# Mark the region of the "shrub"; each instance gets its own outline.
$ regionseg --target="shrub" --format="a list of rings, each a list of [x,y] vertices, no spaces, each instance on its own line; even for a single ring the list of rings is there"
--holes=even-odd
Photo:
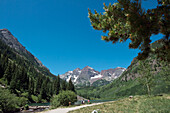
[[[28,110],[29,109],[29,105],[27,103],[24,107],[25,110]]]
[[[37,103],[38,103],[39,100],[37,96],[31,95],[32,100]]]
[[[55,108],[61,106],[68,106],[70,101],[72,103],[73,103],[77,101],[77,96],[74,92],[70,91],[63,91],[58,94],[59,95],[54,95],[52,99],[51,100],[51,104],[52,108]]]
[[[13,112],[19,110],[20,107],[24,105],[23,104],[27,103],[26,102],[26,99],[24,97],[20,98],[15,95],[16,94],[11,94],[9,90],[2,88],[0,88],[0,111],[7,112]]]

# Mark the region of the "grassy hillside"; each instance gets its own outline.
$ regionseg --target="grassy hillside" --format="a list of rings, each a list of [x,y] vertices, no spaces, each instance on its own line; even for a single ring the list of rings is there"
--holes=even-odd
[[[111,82],[104,79],[99,79],[101,80],[98,80],[92,83],[93,84],[91,85],[96,87],[106,85],[110,83]]]
[[[138,73],[139,67],[139,61],[136,59],[134,59],[131,64],[128,68],[119,78],[115,80],[111,83],[103,86],[97,87],[89,87],[77,88],[77,93],[82,96],[86,98],[90,97],[91,99],[96,98],[105,99],[118,98],[131,95],[143,95],[147,94],[147,92],[146,87],[142,85],[139,78],[140,74]],[[157,59],[155,55],[150,55],[150,57],[145,61],[151,62],[152,68],[153,73],[154,71],[153,77],[153,81],[154,81],[152,86],[151,93],[154,95],[164,93],[170,93],[170,64],[167,63]]]
[[[170,103],[170,95],[165,95],[161,96],[154,96],[150,97],[146,96],[135,96],[131,99],[127,98],[121,99],[114,102],[110,102],[102,104],[89,107],[83,108],[74,111],[68,112],[71,113],[90,113],[95,110],[99,111],[97,112],[100,113],[169,113]]]

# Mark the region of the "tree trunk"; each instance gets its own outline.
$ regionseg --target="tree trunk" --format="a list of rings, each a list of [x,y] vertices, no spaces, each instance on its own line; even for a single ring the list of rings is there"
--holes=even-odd
[[[149,97],[151,94],[150,87],[148,83],[146,84],[147,88],[147,90]]]

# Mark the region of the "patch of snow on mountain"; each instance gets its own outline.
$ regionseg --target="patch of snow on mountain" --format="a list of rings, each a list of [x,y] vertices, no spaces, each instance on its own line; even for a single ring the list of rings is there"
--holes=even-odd
[[[81,71],[77,71],[80,73],[81,73]]]
[[[123,71],[127,70],[125,69],[121,70]]]
[[[68,71],[68,73],[73,73],[73,71]]]
[[[92,71],[92,73],[97,73],[94,71]]]
[[[74,82],[76,82],[78,77],[79,76],[74,75]]]
[[[89,69],[94,69],[92,68],[88,66]]]
[[[69,81],[71,77],[72,76],[69,76],[66,81],[69,82]]]
[[[100,74],[98,75],[97,75],[93,77],[91,77],[91,79],[102,78],[102,75]]]
[[[118,76],[115,76],[114,79],[118,78]]]

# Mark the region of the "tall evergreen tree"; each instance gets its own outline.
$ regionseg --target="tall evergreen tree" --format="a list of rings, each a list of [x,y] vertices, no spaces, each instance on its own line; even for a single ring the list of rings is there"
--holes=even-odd
[[[12,72],[11,63],[8,63],[8,67],[6,69],[4,74],[4,78],[7,82],[8,86],[9,85],[12,77]]]
[[[12,93],[16,93],[16,89],[15,91],[16,87],[16,80],[17,82],[16,77],[16,72],[14,73],[13,74],[10,84],[10,89]]]
[[[67,89],[67,85],[65,80],[63,80],[62,83],[61,87],[63,88],[61,89],[65,91]]]
[[[57,89],[56,94],[59,94],[60,88],[60,78],[58,74],[57,79],[57,84],[56,85]]]
[[[43,79],[43,83],[42,83],[40,95],[41,95],[42,99],[46,99],[47,97],[47,86],[46,88],[47,82],[47,81],[46,77],[44,81]]]
[[[75,88],[71,80],[71,78],[70,78],[68,86],[68,90],[70,90],[74,92],[75,92]]]
[[[18,66],[16,67],[18,68],[15,72],[13,80],[12,78],[13,84],[15,83],[15,88],[15,89],[20,90],[20,82],[21,72]],[[13,86],[14,86],[14,85],[10,85]]]
[[[20,79],[21,83],[21,87],[25,90],[28,90],[29,79],[26,71],[25,68],[21,68],[21,75],[22,77]]]
[[[1,63],[0,64],[0,78],[2,78],[4,73]]]
[[[29,85],[28,90],[30,94],[34,94],[34,82],[33,77],[30,77],[29,80]]]
[[[53,85],[54,93],[54,94],[58,95],[60,90],[61,90],[60,85],[60,79],[59,74],[54,81]]]
[[[36,79],[35,92],[36,95],[40,94],[40,92],[43,80],[42,79],[42,75],[38,74],[37,75],[38,77]]]

